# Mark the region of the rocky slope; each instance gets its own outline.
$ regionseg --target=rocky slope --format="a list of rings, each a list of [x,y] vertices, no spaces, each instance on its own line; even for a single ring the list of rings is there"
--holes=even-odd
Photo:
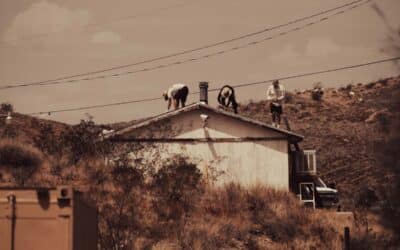
[[[391,173],[376,154],[383,149],[381,144],[385,138],[390,137],[394,127],[400,120],[400,77],[395,77],[382,80],[374,83],[349,85],[338,89],[326,89],[321,101],[316,101],[311,98],[311,90],[289,94],[284,107],[284,111],[292,130],[305,136],[305,140],[301,144],[302,149],[316,149],[318,172],[327,182],[335,182],[343,195],[349,197],[362,188],[366,186],[373,189],[381,183],[390,180]],[[264,101],[251,103],[241,106],[241,114],[269,123],[271,122],[268,103]]]

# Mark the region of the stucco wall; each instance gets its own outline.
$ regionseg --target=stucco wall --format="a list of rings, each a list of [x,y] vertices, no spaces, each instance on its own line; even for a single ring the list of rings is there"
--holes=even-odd
[[[172,143],[168,143],[167,149],[170,154],[174,153],[188,156],[196,162],[197,162],[199,167],[210,182],[217,176],[215,184],[220,185],[231,182],[237,182],[245,186],[251,186],[259,184],[264,185],[268,185],[276,188],[288,190],[288,168],[287,145],[287,141],[268,141],[266,142],[218,142]]]
[[[210,142],[168,142],[162,143],[164,153],[162,157],[168,158],[173,154],[178,154],[187,156],[197,163],[202,172],[211,182],[214,177],[218,177],[215,184],[220,185],[232,181],[237,182],[245,186],[251,186],[259,184],[266,185],[285,190],[289,190],[288,155],[288,141],[284,135],[271,129],[268,129],[206,110],[194,110],[194,111],[178,115],[168,120],[164,120],[152,125],[137,129],[130,133],[125,134],[123,138],[233,138],[256,137],[274,137],[275,140],[250,141]],[[203,127],[203,122],[200,117],[200,114],[205,114],[209,116],[206,128]],[[276,137],[283,138],[276,141]]]

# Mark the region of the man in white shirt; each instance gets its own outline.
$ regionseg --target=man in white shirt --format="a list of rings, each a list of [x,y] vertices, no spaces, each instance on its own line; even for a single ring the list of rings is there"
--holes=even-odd
[[[179,107],[180,102],[182,107],[184,107],[186,102],[186,101],[189,91],[188,87],[184,84],[179,83],[171,86],[168,90],[163,93],[163,96],[166,101],[168,101],[167,109],[170,110],[171,106],[171,102],[174,108],[174,109],[178,109]]]
[[[272,125],[278,128],[279,128],[281,119],[281,115],[283,111],[282,107],[285,96],[285,91],[284,87],[280,84],[278,80],[275,80],[269,88],[268,87],[267,94],[267,100],[270,101],[270,108],[272,116]]]

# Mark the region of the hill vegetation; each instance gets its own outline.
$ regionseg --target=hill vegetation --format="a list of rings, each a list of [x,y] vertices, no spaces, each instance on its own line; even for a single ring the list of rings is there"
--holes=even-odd
[[[0,185],[51,186],[62,184],[72,184],[80,187],[99,210],[99,248],[104,249],[335,249],[341,249],[343,237],[343,224],[334,216],[334,212],[326,210],[313,211],[302,207],[292,194],[259,187],[246,189],[234,184],[217,189],[205,185],[201,173],[190,160],[175,156],[166,162],[159,162],[157,158],[133,162],[121,156],[111,165],[104,165],[104,157],[114,150],[126,150],[98,140],[102,129],[110,126],[98,126],[89,120],[73,126],[14,113],[12,124],[0,123]],[[326,89],[316,99],[312,91],[298,91],[288,94],[284,110],[293,130],[305,136],[302,148],[317,148],[319,174],[328,182],[335,182],[340,192],[344,209],[356,211],[352,228],[352,245],[354,249],[396,249],[399,243],[398,235],[400,214],[398,200],[400,187],[397,179],[400,175],[399,157],[397,152],[400,145],[400,78],[396,77],[369,84],[351,84],[339,89]],[[241,104],[239,114],[270,123],[269,105],[266,101]],[[134,152],[148,150],[152,146],[138,144],[129,149]]]
[[[305,136],[304,142],[300,143],[303,149],[317,149],[317,170],[326,182],[335,182],[341,193],[347,207],[352,207],[346,197],[353,198],[354,194],[366,189],[376,190],[381,184],[390,181],[393,174],[393,166],[388,165],[382,158],[388,158],[391,152],[400,145],[395,142],[398,137],[400,118],[400,77],[384,79],[365,85],[361,84],[349,84],[338,89],[325,89],[321,100],[312,100],[313,91],[309,90],[289,94],[284,109],[284,113],[288,120],[292,130]],[[271,122],[267,101],[251,102],[241,107],[241,113],[267,123]]]

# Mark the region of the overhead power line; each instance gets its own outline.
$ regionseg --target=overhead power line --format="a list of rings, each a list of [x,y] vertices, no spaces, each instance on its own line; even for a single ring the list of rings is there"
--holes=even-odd
[[[334,72],[344,70],[352,69],[371,65],[400,60],[400,57],[393,57],[389,58],[380,60],[372,61],[365,63],[347,66],[330,69],[318,71],[299,74],[289,76],[285,76],[277,78],[260,81],[255,82],[245,83],[232,84],[233,87],[238,88],[245,87],[273,82],[275,80],[286,80],[303,77],[321,74]],[[152,98],[138,99],[112,103],[102,104],[72,108],[52,110],[32,113],[28,113],[27,115],[36,115],[47,114],[76,111],[85,110],[115,106],[130,104],[135,103],[148,102],[162,100],[162,97],[154,97]],[[213,88],[208,91],[210,92],[214,92],[219,90],[219,88]],[[199,93],[198,91],[190,93],[190,95],[194,95]]]
[[[234,51],[246,47],[254,45],[263,41],[269,40],[275,37],[287,34],[326,20],[330,17],[341,14],[365,4],[372,0],[357,0],[346,4],[333,8],[316,13],[312,15],[296,19],[283,24],[278,25],[229,39],[217,42],[199,47],[178,52],[129,64],[122,65],[94,71],[65,76],[47,80],[27,83],[13,84],[1,86],[0,89],[5,89],[22,87],[35,86],[53,85],[65,83],[70,83],[112,77],[117,77],[123,75],[131,74],[159,69],[174,65],[191,62],[210,57],[223,54],[229,51]],[[350,6],[347,10],[342,10],[327,17],[322,18],[316,22],[313,21],[304,25],[279,34],[275,36],[265,38],[261,40],[251,42],[247,44],[227,50],[222,50],[215,53],[209,54],[203,56],[182,61],[177,61],[172,63],[159,65],[154,67],[140,69],[138,70],[112,74],[76,79],[70,79],[73,78],[85,76],[107,72],[153,62],[170,58],[210,48],[240,40],[262,34],[266,32],[281,28],[320,16]]]
[[[70,83],[74,83],[84,81],[89,81],[113,77],[119,77],[125,75],[135,74],[135,73],[151,71],[168,67],[197,61],[220,55],[226,53],[237,50],[256,45],[262,42],[264,42],[290,33],[295,32],[308,27],[327,20],[332,17],[338,15],[345,13],[345,12],[360,6],[370,1],[368,0],[357,5],[354,5],[348,8],[323,17],[318,20],[314,20],[297,27],[290,29],[290,30],[260,39],[249,42],[242,45],[237,46],[207,54],[198,57],[194,57],[184,60],[180,60],[169,63],[141,69],[112,74],[108,74],[97,76],[75,79],[65,80],[35,84],[40,86],[51,85],[56,85]],[[18,87],[22,87],[33,86],[31,85],[24,85],[20,86],[15,86]],[[3,88],[16,88],[14,87],[7,87],[7,86]],[[1,86],[0,90],[3,89]]]

